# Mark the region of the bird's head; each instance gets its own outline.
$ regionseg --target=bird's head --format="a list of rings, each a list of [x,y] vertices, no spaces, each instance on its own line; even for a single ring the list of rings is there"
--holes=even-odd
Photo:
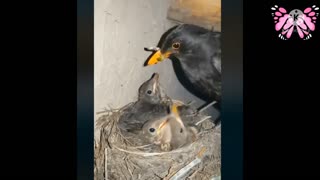
[[[176,27],[167,34],[164,34],[164,38],[163,42],[160,42],[160,47],[156,49],[154,53],[150,56],[145,64],[145,66],[153,65],[163,61],[163,60],[176,58],[180,60],[184,59],[180,57],[190,54],[195,53],[197,53],[198,47],[197,49],[197,45],[200,43],[197,37],[200,35],[208,32],[209,31],[205,29],[194,25],[187,24],[183,24]]]
[[[142,133],[147,140],[151,143],[159,144],[164,134],[169,132],[168,131],[167,127],[169,124],[169,122],[171,117],[167,116],[164,117],[159,119],[151,119],[145,124],[144,125],[142,129]]]
[[[161,96],[160,86],[159,81],[159,75],[158,73],[154,73],[150,79],[146,81],[140,86],[139,91],[139,100],[145,101],[150,103],[155,104],[160,103],[162,97]]]

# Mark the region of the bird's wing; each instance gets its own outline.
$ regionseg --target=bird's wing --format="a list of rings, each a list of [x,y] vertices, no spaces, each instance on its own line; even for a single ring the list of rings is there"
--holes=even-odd
[[[210,32],[206,35],[207,37],[207,44],[209,44],[209,47],[213,47],[213,49],[211,49],[212,54],[211,55],[211,62],[212,64],[221,75],[221,34],[217,32]]]
[[[210,57],[211,63],[214,68],[221,74],[221,33],[217,32],[207,32],[207,33],[199,35],[199,37],[198,38],[202,45],[202,47],[206,56]]]

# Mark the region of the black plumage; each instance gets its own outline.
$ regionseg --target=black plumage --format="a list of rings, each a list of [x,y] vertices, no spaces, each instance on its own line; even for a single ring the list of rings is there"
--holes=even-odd
[[[172,60],[173,66],[178,79],[185,88],[195,95],[208,103],[216,101],[215,107],[220,111],[221,93],[221,51],[220,32],[215,32],[193,25],[187,24],[183,24],[178,26],[166,34],[160,46],[160,49],[149,58],[146,65],[150,65],[158,63],[167,58]]]

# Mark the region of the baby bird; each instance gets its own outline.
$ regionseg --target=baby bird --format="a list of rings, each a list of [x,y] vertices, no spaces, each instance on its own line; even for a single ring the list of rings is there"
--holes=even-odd
[[[143,136],[148,143],[152,143],[157,145],[161,145],[161,150],[163,150],[168,151],[170,148],[170,143],[172,136],[170,126],[168,126],[166,125],[170,119],[172,117],[167,116],[159,119],[154,119],[149,121],[143,126],[142,133]]]
[[[179,144],[181,139],[181,130],[185,131],[184,134],[184,141],[183,145],[191,143],[195,141],[198,137],[197,135],[199,130],[197,126],[196,128],[195,122],[191,115],[192,115],[197,111],[192,106],[183,104],[182,102],[177,102],[176,100],[171,106],[170,113],[171,111],[171,116],[173,116],[176,121],[181,125],[182,129],[179,129],[179,126],[174,126],[174,124],[171,124],[173,128],[172,131],[173,134],[177,134],[176,138],[172,138],[172,144]]]
[[[152,77],[141,85],[138,91],[139,92],[138,96],[138,100],[131,106],[123,111],[122,115],[119,119],[118,126],[121,130],[129,132],[136,132],[142,129],[142,127],[148,120],[153,119],[158,119],[167,115],[168,115],[168,109],[170,102],[161,87],[159,81],[159,73],[154,73]]]
[[[170,109],[170,114],[164,117],[157,119],[152,119],[147,122],[143,127],[142,133],[148,142],[160,145],[162,151],[168,151],[179,148],[188,143],[190,143],[196,139],[197,129],[193,127],[186,126],[181,119],[177,110],[177,104],[173,104]]]

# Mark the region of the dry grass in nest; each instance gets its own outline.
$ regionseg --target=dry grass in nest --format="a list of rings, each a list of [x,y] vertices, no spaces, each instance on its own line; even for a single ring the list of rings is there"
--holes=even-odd
[[[100,140],[95,139],[94,168],[95,180],[102,180],[106,179],[111,180],[117,179],[118,180],[134,179],[145,180],[155,180],[184,179],[201,180],[212,179],[215,177],[220,177],[221,157],[220,159],[221,152],[220,127],[213,128],[213,124],[210,120],[206,120],[199,124],[201,128],[198,139],[193,143],[169,152],[150,152],[151,145],[141,145],[137,146],[136,142],[124,136],[118,128],[117,123],[124,109],[132,105],[132,102],[126,106],[117,110],[110,110],[103,112],[97,121],[97,125],[96,130],[100,131]],[[200,114],[194,117],[200,120],[205,119],[205,115]],[[179,177],[180,173],[185,175]],[[196,161],[199,163],[193,166]],[[201,162],[198,161],[197,158],[201,159]]]

